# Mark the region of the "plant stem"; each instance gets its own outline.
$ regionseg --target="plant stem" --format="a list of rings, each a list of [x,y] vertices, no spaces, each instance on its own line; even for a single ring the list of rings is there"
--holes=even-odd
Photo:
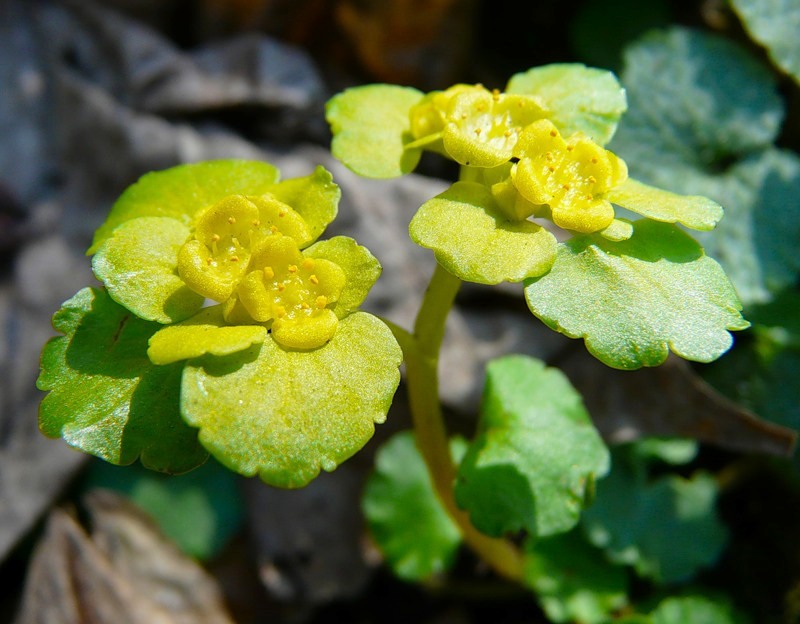
[[[400,342],[405,352],[407,387],[417,444],[428,468],[436,493],[450,516],[458,526],[467,545],[499,574],[511,580],[519,581],[522,576],[522,557],[518,549],[507,540],[489,537],[477,531],[470,521],[467,513],[457,507],[453,494],[456,472],[450,453],[448,437],[439,400],[438,385],[438,369],[439,355],[447,317],[462,282],[438,264],[424,297],[415,325],[412,339],[406,334]]]

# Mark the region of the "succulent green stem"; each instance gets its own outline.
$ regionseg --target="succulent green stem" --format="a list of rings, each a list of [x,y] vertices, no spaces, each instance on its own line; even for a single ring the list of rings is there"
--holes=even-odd
[[[522,578],[522,556],[518,549],[507,540],[489,537],[481,533],[472,525],[467,514],[456,505],[453,488],[456,476],[456,469],[449,450],[449,442],[439,399],[438,372],[439,355],[445,328],[445,323],[461,284],[460,280],[438,265],[426,291],[415,325],[413,334],[393,328],[405,355],[408,392],[417,445],[426,463],[435,491],[449,515],[458,526],[467,545],[499,574],[516,582]]]

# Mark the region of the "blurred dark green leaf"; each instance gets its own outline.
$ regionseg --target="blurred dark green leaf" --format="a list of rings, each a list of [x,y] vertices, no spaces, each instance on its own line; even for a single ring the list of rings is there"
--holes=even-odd
[[[731,607],[727,601],[703,596],[670,597],[662,601],[650,615],[652,619],[652,624],[743,624],[747,621]]]
[[[608,451],[593,426],[579,395],[560,371],[546,367],[541,361],[521,356],[509,356],[493,361],[488,367],[478,436],[471,445],[459,469],[455,492],[457,503],[469,512],[475,527],[488,534],[496,535],[525,529],[534,535],[547,536],[567,531],[576,524],[585,503],[592,493],[595,479],[604,475],[608,469]]]
[[[418,450],[412,432],[402,432],[392,437],[376,454],[375,471],[368,481],[363,501],[363,508],[373,537],[395,574],[405,580],[419,581],[447,571],[452,564],[461,541],[460,531],[445,511],[433,489],[425,463]],[[451,452],[455,461],[459,461],[466,450],[466,443],[460,439],[452,439]]]
[[[731,4],[741,18],[744,25],[754,39],[765,47],[773,61],[796,80],[800,83],[800,38],[797,34],[800,30],[800,4],[795,0],[731,0]]]
[[[615,464],[610,476],[598,485],[595,504],[584,513],[583,528],[591,543],[603,549],[613,561],[632,565],[640,575],[665,583],[679,582],[691,579],[699,569],[715,562],[727,540],[727,532],[717,517],[715,509],[718,487],[714,477],[698,472],[689,480],[670,474],[648,483],[644,471],[628,464],[623,453],[618,452],[614,454]]]
[[[111,489],[123,494],[152,516],[163,532],[177,544],[184,553],[202,560],[209,559],[217,554],[241,526],[243,519],[243,504],[237,485],[237,477],[212,459],[198,469],[181,476],[166,476],[136,467],[117,467],[98,461],[91,465],[83,485],[85,489],[100,488]]]
[[[526,543],[525,583],[534,590],[544,611],[552,622],[577,622],[581,624],[599,624],[607,621],[613,612],[625,606],[627,602],[627,575],[624,569],[609,562],[601,551],[589,544],[577,529],[568,533],[536,541],[531,539]]]

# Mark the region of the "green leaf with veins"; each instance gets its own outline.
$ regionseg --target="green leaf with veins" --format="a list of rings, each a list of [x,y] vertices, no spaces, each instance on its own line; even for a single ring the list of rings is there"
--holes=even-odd
[[[155,217],[144,217],[129,220],[118,226],[99,248],[92,261],[93,270],[98,279],[103,282],[112,298],[141,318],[165,324],[183,320],[195,314],[202,306],[204,298],[187,287],[177,273],[178,253],[191,234],[189,228],[173,218]]]
[[[795,154],[771,147],[783,118],[783,104],[777,92],[772,74],[749,56],[747,52],[728,41],[687,30],[677,29],[646,37],[628,49],[623,79],[631,106],[610,147],[628,161],[632,177],[683,194],[707,196],[723,205],[726,215],[714,233],[698,237],[707,253],[721,262],[745,304],[764,302],[795,281],[800,273],[800,256],[794,252],[800,233],[800,161]]]
[[[116,227],[125,221],[139,217],[172,217],[187,226],[191,225],[195,214],[200,210],[230,195],[263,195],[279,178],[279,171],[267,162],[239,160],[219,160],[177,166],[166,170],[148,173],[131,186],[127,188],[115,203],[107,219],[96,231],[93,243],[88,253],[94,253]]]
[[[395,574],[400,578],[411,581],[421,581],[448,570],[454,562],[456,552],[462,540],[460,531],[446,512],[434,491],[425,463],[418,450],[413,433],[402,432],[393,436],[376,454],[375,471],[368,480],[362,505],[372,536]],[[459,462],[466,449],[466,444],[461,438],[453,438],[450,446],[453,459]]]
[[[519,282],[526,278],[541,275],[549,270],[555,258],[557,244],[554,236],[542,227],[529,221],[510,221],[499,208],[488,189],[480,184],[469,182],[457,182],[446,191],[423,204],[410,223],[410,237],[416,244],[433,250],[437,260],[444,268],[462,280],[486,284],[497,284],[504,281]]]
[[[308,176],[285,180],[269,187],[269,193],[296,211],[304,220],[309,229],[313,241],[317,239],[337,215],[341,192],[338,186],[333,181],[332,175],[323,166],[318,166],[312,174]]]
[[[154,364],[163,365],[183,360],[195,358],[208,354],[219,356],[229,355],[247,349],[253,345],[262,343],[267,338],[267,328],[262,325],[230,325],[224,321],[221,304],[203,309],[199,313],[183,322],[165,327],[156,332],[150,339],[147,355]]]
[[[147,468],[172,473],[185,472],[203,463],[208,453],[197,443],[197,433],[181,420],[179,408],[180,402],[181,365],[154,366],[146,356],[148,339],[160,328],[158,324],[141,320],[111,299],[104,290],[85,288],[67,301],[53,319],[55,329],[65,335],[54,338],[45,346],[41,361],[42,371],[37,383],[39,389],[50,392],[41,403],[39,419],[41,431],[51,437],[62,437],[68,444],[115,464],[130,464],[138,458]]]
[[[627,575],[623,567],[612,565],[600,550],[590,545],[576,529],[568,533],[540,540],[528,539],[525,546],[524,582],[536,593],[538,600],[551,622],[579,622],[583,624],[600,624],[608,622],[613,613],[627,605]]]
[[[413,140],[410,133],[410,109],[423,98],[424,94],[413,88],[382,84],[373,84],[348,89],[331,98],[326,107],[326,118],[334,135],[331,147],[334,156],[357,174],[372,178],[389,178],[398,177],[412,171],[420,160],[422,148],[407,149],[406,145]]]
[[[531,69],[526,72],[512,76],[506,88],[507,93],[529,94],[541,97],[549,113],[549,117],[565,137],[575,132],[582,132],[601,145],[608,143],[613,136],[620,118],[627,108],[625,91],[612,72],[575,64],[553,64]]]
[[[186,364],[181,395],[183,417],[191,425],[200,428],[199,440],[222,464],[245,476],[259,475],[268,484],[290,488],[302,487],[316,477],[321,469],[331,471],[361,448],[373,435],[375,423],[383,423],[399,381],[400,349],[389,328],[374,316],[361,312],[355,312],[339,321],[335,335],[325,346],[309,351],[283,350],[273,339],[266,340],[261,346],[222,358],[210,356]]]
[[[342,318],[354,311],[361,305],[366,298],[369,291],[380,276],[382,269],[378,261],[366,247],[357,244],[354,239],[343,236],[338,236],[327,240],[319,241],[303,251],[306,257],[325,259],[335,263],[344,270],[346,277],[345,285],[337,301],[330,307],[338,317]]]
[[[624,183],[605,194],[605,199],[638,214],[657,221],[672,223],[679,223],[687,227],[699,230],[713,230],[723,215],[723,208],[715,202],[703,196],[690,196],[680,195],[647,185],[629,178]]]
[[[615,454],[614,469],[609,476],[598,485],[595,502],[584,514],[582,526],[590,542],[606,551],[612,561],[634,566],[638,574],[665,583],[688,581],[702,568],[714,564],[727,542],[727,532],[714,512],[718,488],[715,478],[705,473],[697,473],[689,480],[672,474],[647,483],[643,470],[633,471]]]
[[[491,536],[525,529],[534,535],[547,536],[567,531],[577,523],[583,506],[591,496],[595,479],[604,475],[609,467],[608,451],[593,426],[579,395],[560,371],[545,367],[541,361],[521,356],[510,356],[493,361],[488,367],[478,435],[459,467],[455,493],[457,504],[469,512],[473,525]]]
[[[634,222],[634,235],[626,241],[614,242],[598,236],[579,236],[559,245],[558,257],[551,271],[543,277],[526,282],[525,294],[531,311],[550,327],[572,338],[584,338],[588,351],[608,365],[621,370],[660,365],[671,351],[689,360],[708,362],[717,358],[732,345],[730,331],[744,329],[750,325],[740,314],[741,306],[733,288],[719,265],[704,254],[698,243],[674,225],[647,220]]]
[[[745,27],[753,38],[767,49],[770,56],[775,63],[800,83],[800,40],[797,35],[800,30],[800,5],[794,0],[731,0],[731,4],[742,20]]]

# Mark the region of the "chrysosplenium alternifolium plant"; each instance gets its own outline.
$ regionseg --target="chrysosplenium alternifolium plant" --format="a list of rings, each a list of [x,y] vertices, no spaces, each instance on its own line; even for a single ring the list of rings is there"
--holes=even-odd
[[[121,465],[136,460],[159,471],[182,472],[201,464],[209,452],[231,469],[281,487],[302,487],[323,470],[331,470],[362,447],[385,416],[399,381],[398,367],[404,357],[417,445],[454,531],[501,573],[519,579],[523,565],[515,545],[492,536],[523,529],[538,537],[565,532],[575,525],[595,479],[608,471],[608,454],[575,392],[561,374],[527,358],[508,358],[490,366],[478,435],[455,470],[437,396],[437,364],[446,318],[462,280],[480,283],[523,282],[530,311],[549,326],[569,336],[583,338],[589,351],[613,368],[630,369],[661,364],[670,352],[704,363],[720,356],[731,345],[730,331],[746,328],[738,298],[723,271],[683,229],[711,230],[722,216],[722,208],[706,198],[680,196],[629,179],[626,163],[605,148],[626,106],[624,93],[613,74],[576,65],[554,65],[513,76],[505,92],[464,84],[428,94],[400,86],[372,85],[347,90],[332,99],[326,111],[334,133],[333,152],[346,166],[367,177],[388,178],[411,172],[426,149],[461,164],[460,180],[421,206],[409,224],[412,241],[434,251],[438,264],[412,333],[357,310],[381,271],[377,259],[348,237],[317,240],[336,215],[340,191],[322,167],[308,177],[279,182],[277,170],[265,162],[221,161],[182,166],[145,176],[123,194],[94,238],[93,270],[104,287],[79,291],[53,318],[60,335],[45,346],[39,387],[50,392],[41,405],[41,429],[80,449]],[[387,508],[368,503],[366,509],[376,535],[392,533],[379,519]],[[616,212],[615,205],[644,217],[633,221]],[[381,543],[391,560],[391,535]]]

